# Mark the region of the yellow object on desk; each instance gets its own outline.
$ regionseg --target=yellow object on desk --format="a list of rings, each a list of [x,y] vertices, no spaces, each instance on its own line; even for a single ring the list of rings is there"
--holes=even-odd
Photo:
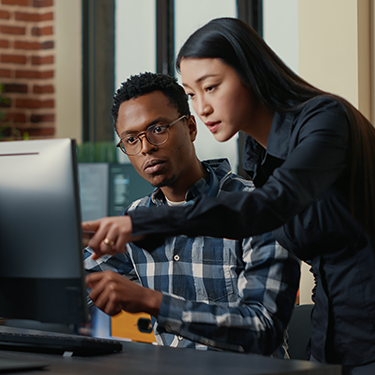
[[[149,343],[157,342],[156,341],[154,333],[152,329],[151,316],[145,313],[139,313],[133,314],[122,311],[122,312],[111,318],[111,336],[116,337],[129,339],[133,341]]]

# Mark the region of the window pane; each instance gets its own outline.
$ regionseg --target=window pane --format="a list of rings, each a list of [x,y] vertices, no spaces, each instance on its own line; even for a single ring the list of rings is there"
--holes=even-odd
[[[264,39],[267,43],[278,55],[288,67],[298,74],[298,0],[263,0],[263,23],[264,27],[263,31]]]
[[[136,75],[142,72],[156,72],[156,37],[155,33],[156,27],[156,21],[155,10],[156,12],[155,0],[143,0],[139,1],[129,0],[116,0],[115,17],[116,21],[115,30],[115,88],[117,88],[132,75]],[[127,156],[118,149],[117,154],[120,163],[128,163],[130,162]],[[116,141],[118,136],[114,136]]]
[[[177,54],[184,41],[197,29],[205,24],[212,19],[220,17],[237,17],[236,0],[175,0],[175,50]],[[233,171],[237,171],[238,160],[237,149],[237,136],[232,138],[230,141],[223,143],[216,141],[213,136],[191,108],[192,113],[194,114],[198,125],[198,133],[195,145],[198,157],[202,160],[208,159],[225,157],[229,159]],[[177,77],[181,84],[181,77],[177,73]]]
[[[155,72],[156,66],[156,48],[155,44],[156,40],[155,33],[155,0],[143,0],[139,1],[129,0],[116,0],[116,53],[116,57],[115,62],[116,66],[115,83],[116,88],[131,75],[137,74],[147,71]]]

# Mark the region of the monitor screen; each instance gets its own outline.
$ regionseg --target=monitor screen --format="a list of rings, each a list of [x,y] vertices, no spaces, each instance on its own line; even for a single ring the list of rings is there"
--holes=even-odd
[[[84,279],[79,191],[77,173],[76,146],[74,141],[69,139],[52,139],[46,140],[0,142],[0,317],[4,318],[33,320],[52,323],[78,324],[86,321],[88,317]]]

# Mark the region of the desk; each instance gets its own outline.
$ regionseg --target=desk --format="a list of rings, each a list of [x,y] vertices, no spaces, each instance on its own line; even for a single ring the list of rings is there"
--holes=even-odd
[[[341,375],[341,366],[325,365],[303,361],[274,359],[262,356],[212,351],[202,351],[191,349],[161,347],[143,343],[124,342],[122,353],[91,357],[64,357],[59,355],[32,353],[25,353],[6,351],[0,351],[0,357],[13,358],[21,358],[47,361],[51,365],[44,370],[38,370],[23,372],[16,372],[11,374],[36,375],[56,375],[60,374],[95,375],[117,375],[121,374],[142,375],[233,375],[263,375],[267,374],[278,375]]]

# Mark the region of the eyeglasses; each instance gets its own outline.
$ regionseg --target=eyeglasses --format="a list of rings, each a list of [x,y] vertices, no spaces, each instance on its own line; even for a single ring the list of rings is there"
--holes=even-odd
[[[145,136],[148,142],[154,145],[158,146],[166,143],[169,137],[169,128],[176,123],[184,118],[188,119],[188,115],[183,115],[176,120],[171,123],[167,125],[157,124],[152,125],[147,128],[146,131],[142,132],[137,135],[129,134],[122,138],[120,140],[116,146],[120,148],[122,152],[126,154],[131,156],[136,155],[141,151],[142,147],[141,136]]]

